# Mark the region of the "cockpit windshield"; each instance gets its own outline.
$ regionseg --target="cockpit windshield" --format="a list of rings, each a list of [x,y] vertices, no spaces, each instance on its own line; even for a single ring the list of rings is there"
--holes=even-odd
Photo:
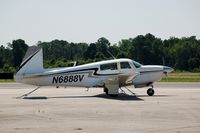
[[[134,64],[135,68],[139,68],[143,65],[135,61],[133,61],[133,66]]]

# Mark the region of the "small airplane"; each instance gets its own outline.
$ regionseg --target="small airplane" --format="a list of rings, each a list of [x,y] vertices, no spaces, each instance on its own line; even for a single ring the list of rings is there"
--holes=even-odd
[[[103,61],[76,66],[61,68],[43,69],[43,49],[36,46],[29,47],[21,64],[18,71],[15,76],[15,81],[21,83],[29,84],[33,85],[38,86],[36,89],[22,96],[26,96],[43,86],[54,86],[58,88],[60,86],[87,87],[85,88],[96,87],[103,87],[104,92],[108,95],[113,96],[118,96],[121,87],[125,87],[130,85],[134,85],[136,89],[137,88],[146,87],[150,86],[146,93],[150,96],[154,95],[153,83],[160,80],[164,75],[169,73],[173,71],[173,68],[165,66],[153,65],[142,65],[139,63],[130,59],[122,58],[124,59],[116,59]]]

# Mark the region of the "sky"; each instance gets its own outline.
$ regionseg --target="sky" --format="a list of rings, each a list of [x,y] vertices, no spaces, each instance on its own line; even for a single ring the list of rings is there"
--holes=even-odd
[[[150,33],[161,39],[167,39],[170,37],[184,37],[195,36],[200,40],[200,0],[0,0],[0,45],[8,46],[6,44],[17,39],[23,39],[29,45],[35,45],[38,41],[47,42],[55,39],[66,40],[69,42],[84,42],[89,43],[96,42],[101,37],[107,38],[112,44],[117,43],[122,39],[134,38],[138,35],[143,35]]]

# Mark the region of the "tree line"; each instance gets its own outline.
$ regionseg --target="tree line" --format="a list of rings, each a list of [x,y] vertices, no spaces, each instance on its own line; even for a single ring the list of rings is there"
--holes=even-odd
[[[171,66],[177,70],[184,71],[200,72],[200,41],[195,36],[179,38],[173,37],[164,40],[160,39],[149,33],[145,35],[139,35],[134,38],[123,39],[116,44],[111,45],[108,39],[103,37],[99,38],[96,42],[90,44],[86,43],[76,43],[70,42],[63,40],[53,40],[50,42],[43,42],[39,41],[36,45],[43,48],[44,60],[44,68],[59,67],[64,67],[72,65],[73,61],[77,61],[77,65],[85,64],[86,63],[104,60],[113,58],[112,55],[117,58],[129,58],[139,62],[142,64],[151,64]],[[2,44],[0,47],[0,72],[11,72],[15,73],[20,65],[22,61],[28,47],[24,40],[20,39],[16,40],[13,40],[12,43],[8,43],[6,48]]]

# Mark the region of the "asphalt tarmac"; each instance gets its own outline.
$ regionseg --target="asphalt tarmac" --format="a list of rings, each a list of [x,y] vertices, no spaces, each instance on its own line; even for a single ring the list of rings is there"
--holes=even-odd
[[[38,90],[25,99],[15,98],[34,89],[36,87],[15,83],[0,83],[0,133],[11,133],[15,132],[24,133],[46,133],[53,132],[64,133],[62,132],[71,133],[147,133],[189,133],[187,132],[196,133],[200,133],[200,82],[198,83],[159,83],[155,84],[155,95],[152,97],[147,96],[146,92],[147,88],[140,88],[128,87],[136,94],[133,95],[125,89],[124,89],[127,94],[120,94],[119,97],[112,98],[104,94],[102,88],[92,88],[88,91],[84,88],[61,87],[59,88],[45,87]]]

